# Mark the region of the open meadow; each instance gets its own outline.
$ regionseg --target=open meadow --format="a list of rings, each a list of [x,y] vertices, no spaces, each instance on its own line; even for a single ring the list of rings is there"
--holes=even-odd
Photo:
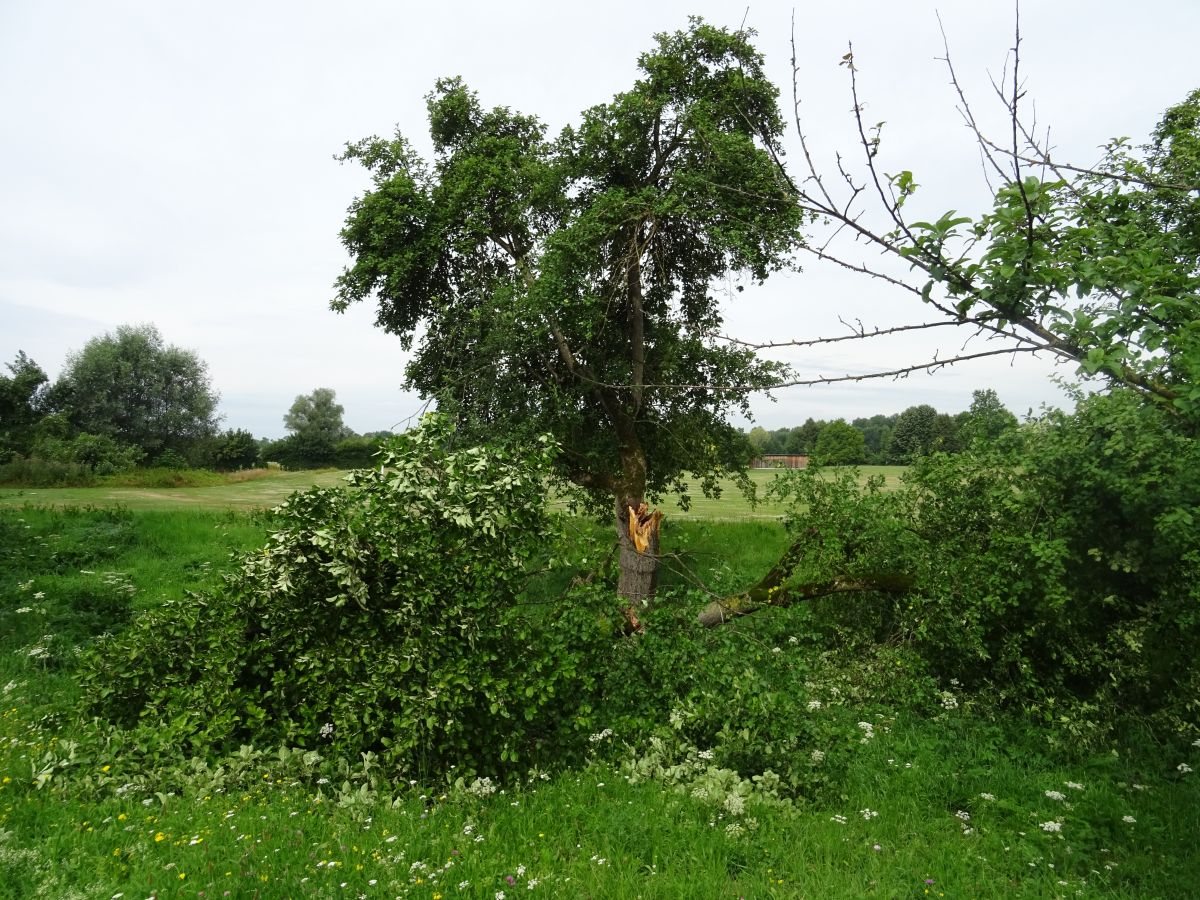
[[[818,643],[803,608],[771,610],[722,629],[695,632],[685,646],[707,663],[696,671],[709,696],[750,694],[753,705],[711,733],[709,745],[685,725],[696,706],[663,710],[662,732],[650,743],[630,736],[620,720],[592,722],[584,756],[557,765],[544,759],[505,779],[481,772],[408,781],[380,771],[374,755],[338,759],[315,734],[306,747],[246,746],[218,758],[171,759],[158,747],[121,745],[81,714],[80,653],[170,600],[216,591],[236,552],[255,551],[274,524],[255,511],[307,483],[336,484],[340,473],[271,476],[241,485],[149,492],[108,489],[2,492],[0,512],[0,898],[453,898],[836,898],[1191,897],[1200,894],[1200,791],[1191,769],[1200,766],[1200,751],[1150,745],[1137,733],[1118,735],[1104,752],[1080,752],[1027,720],[996,713],[947,682],[940,693],[909,686],[906,657],[887,649],[863,660]],[[781,526],[734,494],[718,502],[698,501],[688,517],[672,513],[663,532],[665,601],[689,617],[706,590],[741,591],[767,569],[789,543]],[[766,773],[749,778],[756,752],[772,743],[804,773],[804,791],[776,794]]]
[[[0,487],[0,508],[84,506],[108,507],[120,506],[133,510],[169,510],[173,509],[240,510],[266,509],[278,504],[294,491],[314,486],[330,487],[340,483],[346,473],[334,470],[288,472],[273,470],[268,473],[256,471],[253,478],[241,480],[235,472],[225,483],[195,487],[86,487],[46,488]],[[753,507],[731,479],[721,479],[721,497],[709,500],[696,490],[686,511],[679,509],[672,499],[664,502],[664,508],[672,518],[719,520],[744,519],[777,519],[781,513],[780,507],[763,498],[767,487],[776,474],[777,470],[751,469],[748,474],[755,487],[759,502]],[[890,487],[897,485],[905,466],[860,466],[859,470],[864,477],[882,476]]]

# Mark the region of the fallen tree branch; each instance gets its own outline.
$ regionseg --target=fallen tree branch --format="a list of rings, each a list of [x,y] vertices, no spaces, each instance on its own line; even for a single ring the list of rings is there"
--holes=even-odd
[[[913,577],[907,573],[897,572],[878,573],[855,577],[839,577],[802,584],[786,584],[812,540],[811,532],[795,541],[766,575],[756,584],[745,592],[711,601],[698,613],[697,622],[706,627],[712,627],[755,612],[766,607],[782,607],[832,594],[870,591],[899,594],[909,591],[913,585]]]

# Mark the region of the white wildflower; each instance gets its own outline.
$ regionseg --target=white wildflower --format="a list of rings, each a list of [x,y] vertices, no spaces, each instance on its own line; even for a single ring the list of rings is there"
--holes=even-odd
[[[969,822],[971,818],[970,813],[966,811],[962,810],[958,810],[955,814],[956,818],[960,819],[963,822]]]
[[[1075,782],[1071,781],[1067,781],[1063,784],[1070,789],[1075,790],[1083,790],[1085,785]]]
[[[1122,821],[1127,824],[1136,824],[1136,818],[1130,815],[1125,815],[1127,816],[1123,816]]]
[[[860,815],[866,820],[870,820],[879,817],[879,812],[867,808],[860,810]]]
[[[992,794],[987,792],[982,792],[979,796],[983,799],[989,801],[995,801],[996,797]]]
[[[819,700],[813,699],[815,700],[810,700],[807,704],[807,709],[810,711],[816,711],[822,709],[822,702]]]
[[[467,792],[475,796],[482,798],[489,796],[496,792],[497,787],[490,777],[476,777],[471,784],[466,787]]]
[[[1039,826],[1043,831],[1053,833],[1061,832],[1062,827],[1062,823],[1058,821],[1048,821],[1039,824]]]
[[[1060,792],[1052,790],[1048,790],[1043,793],[1048,798],[1057,801],[1062,801],[1066,799],[1065,795]]]
[[[847,819],[844,815],[836,814],[831,817],[830,821],[843,825],[847,824]]]
[[[811,761],[815,764],[820,764],[826,757],[826,753],[819,749],[815,749],[811,752],[810,757]]]
[[[957,709],[959,704],[955,695],[947,691],[942,691],[940,694],[940,702],[943,708],[947,710],[952,710]]]
[[[1182,763],[1177,766],[1177,769],[1180,773],[1185,774],[1192,772],[1193,770],[1191,766],[1185,763]]]

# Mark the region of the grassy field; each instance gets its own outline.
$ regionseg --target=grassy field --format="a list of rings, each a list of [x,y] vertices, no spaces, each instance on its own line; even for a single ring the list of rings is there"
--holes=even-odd
[[[1200,824],[1199,749],[1179,759],[1131,739],[1119,751],[1089,756],[1051,750],[1036,730],[996,719],[983,710],[942,701],[922,713],[898,712],[849,686],[826,703],[874,726],[843,751],[844,766],[831,786],[805,802],[775,803],[631,778],[627,763],[642,753],[615,734],[597,742],[594,762],[579,771],[537,772],[490,793],[486,785],[414,784],[383,793],[369,789],[360,759],[319,770],[276,748],[251,749],[209,765],[197,761],[168,788],[141,781],[135,764],[118,755],[72,749],[75,649],[169,596],[215,587],[232,551],[253,549],[264,539],[265,519],[234,511],[267,503],[270,492],[312,483],[311,476],[279,476],[237,487],[190,489],[197,499],[101,497],[87,492],[39,492],[43,501],[76,508],[0,509],[0,648],[0,898],[391,898],[514,900],[518,897],[609,898],[1184,898],[1200,896],[1200,858],[1193,841]],[[761,574],[787,541],[779,524],[767,521],[727,521],[751,514],[737,497],[706,508],[712,518],[671,521],[664,533],[665,585],[698,579],[729,591]],[[795,655],[798,673],[812,664],[801,648],[765,646],[746,628],[746,666]]]
[[[48,488],[0,488],[0,508],[30,505],[46,507],[79,506],[107,507],[120,505],[135,510],[195,509],[200,510],[245,510],[269,508],[278,504],[292,493],[315,485],[328,486],[339,484],[345,473],[337,470],[289,472],[278,471],[250,480],[231,479],[228,483],[200,487],[144,488],[122,487]]]
[[[159,488],[101,487],[77,488],[0,488],[0,508],[30,505],[48,507],[73,506],[123,506],[133,510],[195,509],[200,510],[245,510],[269,508],[278,504],[291,493],[314,485],[331,486],[339,484],[345,473],[334,469],[309,472],[274,472],[247,481],[233,480],[226,484],[198,487]],[[664,510],[672,517],[692,519],[722,520],[756,518],[768,519],[780,516],[780,507],[763,500],[766,488],[777,472],[759,469],[749,472],[761,502],[753,507],[731,480],[722,480],[721,498],[712,501],[695,491],[688,511],[680,510],[672,497],[664,500]],[[864,466],[859,469],[863,476],[882,475],[889,484],[896,484],[904,470],[902,466]]]

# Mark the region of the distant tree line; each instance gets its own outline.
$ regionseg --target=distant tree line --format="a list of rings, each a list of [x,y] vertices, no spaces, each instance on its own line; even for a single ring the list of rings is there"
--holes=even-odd
[[[344,425],[334,391],[325,387],[298,398],[283,420],[291,434],[280,441],[260,440],[244,429],[220,430],[217,412],[218,395],[212,386],[205,363],[195,353],[166,344],[154,325],[121,326],[113,332],[91,340],[79,351],[69,355],[60,377],[53,382],[42,367],[21,351],[0,375],[0,482],[40,486],[81,483],[141,467],[198,468],[232,471],[277,462],[287,468],[331,466],[350,468],[370,465],[384,431],[360,437]]]
[[[939,413],[933,406],[926,404],[912,406],[898,414],[856,418],[848,423],[843,419],[828,421],[809,418],[800,426],[770,430],[756,426],[747,435],[758,456],[775,454],[806,455],[822,463],[832,465],[870,464],[906,464],[934,452],[957,452],[967,449],[977,442],[992,442],[1018,425],[1016,417],[1004,407],[993,389],[975,390],[970,408],[958,414]]]

